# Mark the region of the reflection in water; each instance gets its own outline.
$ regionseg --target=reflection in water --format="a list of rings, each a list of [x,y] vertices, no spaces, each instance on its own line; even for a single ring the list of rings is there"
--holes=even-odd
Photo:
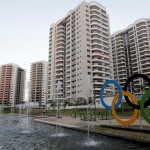
[[[50,135],[53,137],[61,137],[68,136],[68,134],[64,133],[56,133],[58,134],[55,133]]]
[[[99,146],[101,145],[99,144],[104,144],[104,142],[102,143],[103,142],[98,142],[94,140],[90,140],[83,142],[83,146],[96,146],[94,147]]]
[[[52,126],[41,123],[34,122],[32,118],[21,115],[0,115],[0,150],[54,150],[75,150],[79,149],[84,150],[113,150],[120,149],[124,150],[139,149],[144,149],[149,150],[150,148],[148,145],[142,145],[119,139],[111,138],[105,136],[101,136],[91,135],[89,136],[92,137],[88,142],[87,139],[87,133],[85,132],[81,132],[67,129],[58,127],[58,132],[56,135],[56,131],[55,126]]]

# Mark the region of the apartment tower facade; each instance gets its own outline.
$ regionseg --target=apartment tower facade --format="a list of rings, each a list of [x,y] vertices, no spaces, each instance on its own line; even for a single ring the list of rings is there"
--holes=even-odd
[[[49,47],[49,53],[48,76],[48,99],[51,100],[58,98],[58,97],[69,101],[75,101],[81,98],[88,99],[88,97],[94,97],[94,99],[99,98],[100,89],[103,83],[107,80],[111,78],[111,61],[110,40],[110,36],[109,17],[106,11],[105,7],[95,2],[83,2],[74,9],[68,12],[66,16],[54,24],[52,24],[50,28]],[[104,96],[111,93],[112,89],[111,90],[109,87],[104,90]],[[58,87],[58,82],[62,84],[59,93],[57,89]],[[90,78],[90,82],[88,84],[88,78]]]
[[[136,73],[141,73],[146,75],[150,77],[150,18],[146,18],[148,19],[140,19],[136,21],[125,29],[121,31],[115,32],[111,37],[113,60],[114,76],[115,80],[119,82],[122,88],[123,88],[126,81],[128,77]],[[130,84],[129,89],[132,92],[136,94],[142,94],[142,93],[144,89],[142,88],[148,89],[147,83],[141,79],[137,78]]]
[[[15,106],[13,105],[18,104],[24,101],[25,91],[25,70],[18,66],[19,65],[13,64],[5,64],[0,66],[0,104],[4,105],[8,105]]]
[[[47,67],[48,63],[45,61],[39,61],[35,62],[31,64],[30,73],[30,85],[29,100],[34,102],[38,102],[40,106],[41,105],[45,105],[45,104],[47,100]]]

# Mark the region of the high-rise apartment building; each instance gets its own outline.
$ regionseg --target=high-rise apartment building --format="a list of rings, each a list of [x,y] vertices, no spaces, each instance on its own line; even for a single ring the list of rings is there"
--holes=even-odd
[[[150,77],[150,18],[146,18],[148,19],[140,19],[136,21],[125,29],[121,31],[115,32],[111,37],[112,48],[113,58],[114,78],[119,82],[122,87],[124,87],[124,85],[128,77],[136,73],[141,73],[146,75]],[[147,89],[147,87],[146,82],[138,78],[137,78],[130,84],[129,89],[131,92],[136,93],[138,94],[143,92],[143,88]]]
[[[5,64],[0,66],[0,104],[7,105],[9,105],[14,106],[14,105],[24,101],[25,87],[25,70],[18,66],[19,65],[13,64]]]
[[[66,16],[54,24],[53,23],[50,28],[49,47],[48,83],[48,99],[52,100],[59,97],[70,101],[74,101],[78,99],[83,98],[87,99],[91,97],[99,98],[99,94],[101,86],[106,80],[111,78],[111,61],[110,40],[110,36],[109,17],[106,11],[105,7],[95,2],[83,2],[74,9],[68,12]],[[111,93],[109,92],[113,91],[109,87],[104,90],[104,96]],[[61,84],[61,88],[58,94],[57,88],[58,82],[62,83]],[[92,81],[90,85],[87,84],[88,80],[87,80],[89,75]],[[90,86],[92,90],[92,94],[89,96],[89,86]]]
[[[36,102],[39,102],[39,105],[45,105],[47,98],[47,64],[49,64],[45,61],[39,61],[35,62],[31,64],[30,73],[30,87],[29,100]]]

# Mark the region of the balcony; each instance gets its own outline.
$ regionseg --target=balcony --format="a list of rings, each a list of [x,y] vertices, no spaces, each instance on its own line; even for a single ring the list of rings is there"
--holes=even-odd
[[[64,56],[64,52],[63,49],[58,49],[56,52],[56,57],[59,56]]]
[[[124,68],[122,67],[126,68],[126,63],[124,62],[120,63],[122,64],[119,63],[117,67],[119,69],[120,68]]]
[[[97,20],[92,21],[94,20],[90,19],[92,20],[91,23],[92,27],[94,25],[100,26],[98,27],[101,28],[102,23],[96,19]]]
[[[132,69],[135,70],[133,71],[138,70],[138,64],[136,62],[137,65],[132,66]]]
[[[94,80],[97,79],[109,80],[110,78],[110,76],[104,76],[98,75],[94,75],[93,78]]]
[[[143,71],[150,70],[150,64],[148,65],[144,65],[146,64],[143,65],[141,70]]]
[[[149,47],[148,42],[145,42],[148,44],[139,44],[139,48]]]
[[[117,55],[119,57],[124,57],[125,55],[126,54],[122,51],[120,52],[118,52]]]
[[[102,53],[106,55],[109,55],[110,52],[103,49],[104,48],[93,47],[92,49],[92,53],[98,53],[96,52]]]
[[[93,12],[100,13],[100,9],[99,8],[95,6],[91,6],[90,11],[91,14]]]
[[[64,43],[64,37],[61,37],[57,38],[56,42],[63,41]]]
[[[110,64],[110,60],[106,60],[102,58],[101,59],[99,58],[93,58],[92,60],[92,64],[94,62],[99,62],[107,64]]]
[[[64,79],[62,77],[58,77],[54,79],[57,81],[62,81]]]
[[[58,74],[57,71],[55,75],[57,79],[57,77],[63,76],[63,72],[59,72]]]
[[[123,45],[123,39],[121,38],[117,40],[116,41],[116,45]]]
[[[121,61],[125,60],[125,58],[123,57],[118,57],[118,62]]]
[[[117,75],[122,76],[126,76],[128,74],[125,72],[121,72]]]
[[[116,48],[118,53],[120,51],[124,51],[124,46],[122,45],[118,46],[117,44]]]
[[[58,44],[56,48],[56,50],[59,49],[63,49],[64,47],[64,45],[62,44]]]
[[[145,70],[141,72],[146,75],[150,75],[150,69],[149,70]]]
[[[95,13],[91,14],[90,15],[90,20],[97,20],[97,21],[101,20],[101,19],[100,15],[99,15]]]
[[[62,72],[63,71],[63,67],[58,67],[60,68],[56,68],[56,72]]]
[[[147,38],[147,40],[145,39],[143,40],[139,40],[138,44],[140,45],[146,43],[150,42],[148,40]]]
[[[138,29],[142,27],[146,27],[146,23],[145,22],[141,22],[137,24],[136,25],[137,30]]]
[[[142,59],[146,57],[150,57],[150,53],[146,52],[148,53],[144,52],[146,53],[141,53],[140,58]]]
[[[64,41],[62,40],[58,40],[56,46],[57,47],[59,45],[63,45],[64,47]]]
[[[62,29],[64,29],[64,26],[62,25],[58,25],[57,28],[57,30]]]
[[[59,60],[56,64],[56,67],[60,67],[65,65],[64,64],[61,60],[59,63]]]
[[[144,57],[140,58],[140,62],[144,62],[148,60],[150,60],[150,57],[146,56],[148,57]]]
[[[95,40],[97,41],[98,40],[101,42],[103,42],[99,40],[102,40],[103,39],[102,36],[98,35],[93,35],[91,38],[92,41]]]
[[[104,59],[102,58],[110,59],[110,58],[109,54],[101,51],[96,51],[98,52],[94,51],[96,52],[92,52],[92,56],[94,60],[94,56],[95,58],[96,56],[101,58]]]
[[[141,31],[137,33],[137,36],[143,36],[141,35],[145,36],[143,35],[147,36],[148,32],[147,34],[147,31],[142,31],[141,33]]]
[[[60,33],[58,34],[57,35],[57,39],[62,38],[64,39],[65,35],[66,34]]]
[[[56,55],[56,60],[54,61],[58,62],[60,61],[63,62],[64,60],[64,55]]]
[[[119,75],[119,79],[124,80],[128,79],[127,78],[126,76]]]

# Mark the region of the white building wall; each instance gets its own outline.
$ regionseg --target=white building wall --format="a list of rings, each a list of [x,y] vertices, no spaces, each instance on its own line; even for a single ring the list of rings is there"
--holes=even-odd
[[[58,94],[60,98],[71,101],[77,100],[81,98],[88,99],[90,96],[93,100],[93,95],[97,100],[99,97],[99,92],[102,85],[105,81],[111,78],[112,69],[111,65],[112,61],[110,49],[110,36],[109,17],[106,11],[105,7],[95,2],[87,3],[88,2],[83,2],[74,9],[68,12],[66,16],[54,24],[51,25],[50,29],[49,52],[49,64],[48,69],[49,73],[48,84],[48,100],[54,100]],[[91,89],[93,89],[93,85],[95,85],[95,89],[89,96],[89,90],[87,87],[87,79],[88,75],[92,77]],[[110,87],[104,90],[104,95],[110,94],[114,90]],[[59,80],[61,84],[60,94],[57,93],[57,84]],[[99,37],[97,38],[93,38],[93,34]],[[98,47],[97,49],[92,47]],[[95,91],[95,94],[92,93]]]
[[[113,58],[114,76],[115,80],[119,82],[122,88],[123,88],[126,81],[128,77],[136,73],[142,73],[150,77],[150,65],[149,67],[150,59],[150,18],[143,18],[136,21],[132,24],[130,25],[126,28],[120,31],[115,32],[111,37],[112,40],[111,45],[113,53]],[[144,81],[137,79],[135,79],[131,85],[130,83],[129,90],[132,92],[136,94],[142,94],[143,90],[142,91],[141,86],[143,86],[143,88],[148,89],[148,87],[144,82]]]

